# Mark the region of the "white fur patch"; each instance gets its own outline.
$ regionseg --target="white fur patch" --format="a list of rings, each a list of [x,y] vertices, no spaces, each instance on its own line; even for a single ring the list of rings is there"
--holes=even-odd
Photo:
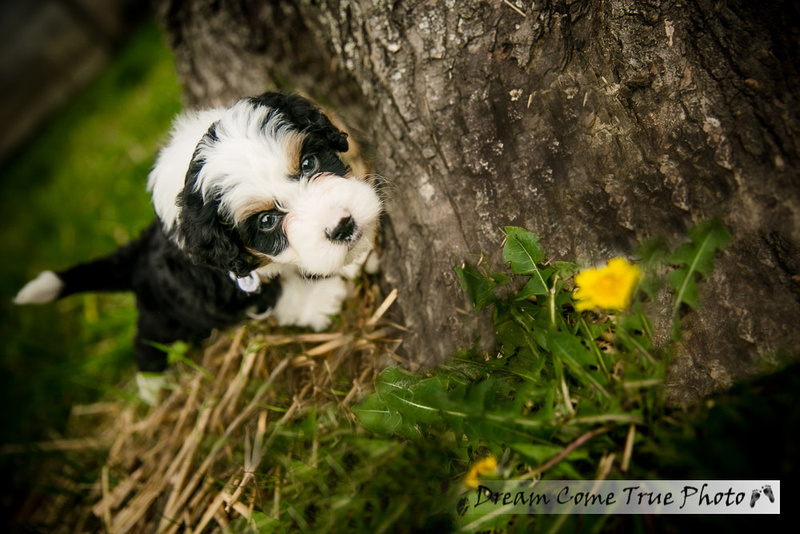
[[[337,273],[342,267],[358,261],[368,253],[372,246],[372,241],[381,211],[381,203],[372,187],[361,181],[332,176],[318,178],[308,184],[286,202],[288,215],[285,222],[286,233],[290,248],[274,260],[278,262],[294,264],[305,272],[318,275],[331,275]],[[358,237],[351,242],[345,243],[331,241],[328,237],[329,232],[346,216],[352,217],[357,227]]]
[[[51,302],[57,298],[64,286],[64,282],[52,271],[45,271],[29,282],[19,291],[14,300],[15,304],[23,305],[30,304],[39,304]]]
[[[202,193],[204,200],[220,194],[220,213],[230,221],[254,203],[280,203],[297,189],[297,182],[289,179],[290,169],[299,162],[289,161],[286,146],[300,134],[291,129],[280,115],[273,115],[265,126],[265,121],[274,110],[263,106],[254,108],[249,102],[240,101],[227,111],[218,121],[215,130],[217,139],[212,145],[200,147],[199,154],[205,161],[197,177],[196,188]]]
[[[208,130],[210,126],[222,116],[225,110],[220,108],[194,112],[189,112],[179,116],[174,123],[169,143],[160,153],[148,180],[148,189],[152,194],[153,205],[166,230],[172,229],[178,219],[179,209],[176,203],[176,199],[184,187],[186,174],[197,144]]]
[[[311,328],[316,331],[326,330],[331,324],[331,316],[340,312],[342,304],[348,293],[348,286],[346,281],[338,276],[330,278],[309,281],[302,278],[298,275],[289,275],[283,274],[281,278],[282,291],[273,313],[280,325],[285,326],[291,325]]]

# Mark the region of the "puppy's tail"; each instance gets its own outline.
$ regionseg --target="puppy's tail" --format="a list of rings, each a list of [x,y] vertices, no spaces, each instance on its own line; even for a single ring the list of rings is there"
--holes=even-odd
[[[20,290],[14,299],[14,303],[19,305],[48,303],[76,293],[87,292],[102,292],[125,291],[130,289],[130,272],[128,267],[117,262],[113,255],[90,262],[79,264],[61,272],[45,271],[29,282]]]
[[[20,290],[14,299],[14,304],[40,304],[54,301],[72,294],[84,292],[104,292],[127,291],[132,288],[132,268],[146,239],[143,237],[120,248],[108,256],[89,262],[79,264],[60,272],[45,271],[29,282]]]
[[[14,299],[14,303],[19,305],[32,304],[41,304],[53,301],[59,298],[65,286],[64,282],[57,274],[52,271],[45,271],[29,282],[19,291]]]

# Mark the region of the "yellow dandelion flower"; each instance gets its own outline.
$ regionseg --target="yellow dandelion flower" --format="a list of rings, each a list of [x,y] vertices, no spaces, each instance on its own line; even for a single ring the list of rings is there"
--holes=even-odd
[[[463,485],[470,489],[477,489],[479,485],[479,476],[484,476],[493,473],[497,466],[497,459],[493,456],[489,456],[476,462],[472,467],[470,471],[465,478]]]
[[[575,307],[579,311],[597,308],[612,310],[625,310],[629,305],[635,289],[641,277],[641,269],[621,258],[614,258],[608,262],[607,266],[599,269],[589,269],[574,276],[577,289],[574,295],[577,300]]]

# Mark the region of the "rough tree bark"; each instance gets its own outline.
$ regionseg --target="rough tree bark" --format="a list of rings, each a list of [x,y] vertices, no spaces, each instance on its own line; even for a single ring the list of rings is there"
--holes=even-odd
[[[708,0],[466,1],[310,0],[290,3],[249,0],[159,0],[156,6],[191,106],[225,103],[266,88],[299,89],[338,109],[361,126],[377,150],[379,171],[393,183],[385,228],[384,283],[400,290],[398,305],[410,330],[404,348],[417,362],[434,362],[470,342],[478,331],[470,316],[456,311],[463,300],[453,269],[473,253],[499,251],[503,225],[520,225],[538,233],[554,257],[595,262],[630,250],[642,240],[662,235],[675,246],[694,222],[720,214],[734,237],[703,292],[701,310],[691,315],[682,347],[673,367],[671,392],[676,401],[694,400],[753,372],[758,359],[781,350],[797,353],[800,318],[800,159],[798,8],[790,1],[761,2]]]

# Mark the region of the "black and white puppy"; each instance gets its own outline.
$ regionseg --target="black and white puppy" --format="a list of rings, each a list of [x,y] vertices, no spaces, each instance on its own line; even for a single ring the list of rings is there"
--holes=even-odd
[[[148,182],[158,220],[134,241],[106,257],[58,272],[45,271],[21,289],[14,301],[19,304],[44,303],[83,291],[133,291],[139,314],[134,348],[140,371],[160,373],[167,368],[166,354],[155,345],[208,337],[213,329],[233,325],[249,316],[274,315],[280,324],[304,326],[318,331],[327,328],[346,295],[345,276],[352,275],[370,253],[382,206],[375,183],[353,171],[341,158],[349,149],[348,138],[313,104],[301,96],[269,93],[240,101],[228,109],[211,109],[182,115],[176,120],[170,140],[157,159]]]

